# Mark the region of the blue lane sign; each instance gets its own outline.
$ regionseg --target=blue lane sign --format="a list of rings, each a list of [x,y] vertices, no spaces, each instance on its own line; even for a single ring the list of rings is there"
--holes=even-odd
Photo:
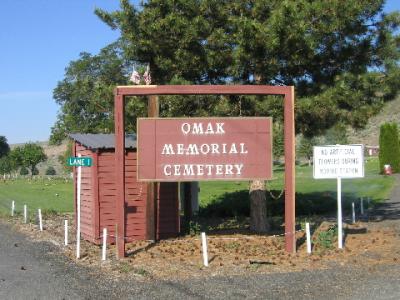
[[[67,161],[67,165],[70,166],[77,167],[81,166],[82,167],[88,167],[92,166],[92,158],[90,157],[69,157]]]

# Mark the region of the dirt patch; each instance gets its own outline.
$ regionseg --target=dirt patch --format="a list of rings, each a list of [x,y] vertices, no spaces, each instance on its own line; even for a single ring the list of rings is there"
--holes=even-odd
[[[391,225],[381,222],[378,227],[376,223],[360,222],[353,225],[345,224],[345,245],[343,250],[337,249],[337,236],[328,232],[335,229],[335,224],[327,222],[316,223],[313,232],[313,251],[311,255],[306,253],[305,236],[304,231],[300,230],[295,234],[298,242],[297,253],[293,254],[286,253],[284,247],[284,236],[253,235],[247,234],[208,234],[209,262],[209,267],[203,267],[200,236],[187,236],[175,239],[166,240],[155,243],[140,241],[127,244],[126,249],[129,257],[121,260],[116,260],[116,250],[114,245],[109,246],[107,252],[107,261],[101,262],[101,247],[85,241],[81,241],[81,259],[76,260],[74,226],[70,227],[70,242],[69,246],[64,246],[64,220],[68,219],[70,224],[74,223],[71,214],[45,216],[44,231],[40,232],[37,225],[31,224],[23,224],[19,218],[8,219],[16,229],[26,234],[34,240],[51,242],[59,247],[61,253],[80,264],[93,268],[94,272],[106,273],[114,277],[127,277],[132,276],[145,279],[151,278],[175,280],[195,277],[225,275],[237,275],[255,273],[289,272],[329,268],[336,265],[353,265],[374,267],[379,264],[398,264],[400,260],[400,245],[398,229]]]

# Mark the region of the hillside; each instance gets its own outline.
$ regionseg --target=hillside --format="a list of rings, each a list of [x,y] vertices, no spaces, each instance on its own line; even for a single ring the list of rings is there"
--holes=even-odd
[[[58,160],[58,156],[62,154],[66,151],[67,146],[67,142],[66,141],[61,144],[62,145],[55,146],[49,145],[47,141],[43,142],[37,142],[37,145],[38,144],[44,148],[44,151],[48,158],[45,162],[39,164],[38,167],[40,175],[44,175],[47,168],[47,167],[52,166],[55,168],[58,175],[63,174],[63,170],[62,166]],[[10,147],[12,149],[18,146],[22,146],[25,144],[11,144]]]
[[[365,129],[361,130],[349,130],[349,143],[358,143],[368,145],[379,145],[379,135],[380,125],[386,122],[396,122],[400,125],[400,96],[397,99],[387,103],[381,112],[377,115],[371,118],[368,123]]]

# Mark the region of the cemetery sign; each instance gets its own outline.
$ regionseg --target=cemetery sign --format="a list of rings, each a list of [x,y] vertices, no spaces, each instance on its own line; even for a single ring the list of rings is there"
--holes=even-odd
[[[170,118],[138,118],[138,171],[138,180],[147,181],[189,181],[212,180],[247,180],[258,178],[267,180],[272,178],[272,119],[264,116],[259,118]]]

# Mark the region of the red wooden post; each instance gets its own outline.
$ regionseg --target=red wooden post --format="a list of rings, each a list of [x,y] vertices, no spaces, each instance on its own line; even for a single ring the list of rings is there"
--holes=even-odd
[[[295,225],[295,137],[294,114],[294,87],[287,87],[291,90],[285,93],[284,102],[284,140],[285,172],[285,250],[292,253],[296,252]]]
[[[147,210],[147,233],[148,239],[156,241],[158,236],[157,232],[158,210],[158,182],[149,182],[147,185],[148,189],[147,190],[147,202],[146,206]],[[159,117],[159,101],[158,96],[150,95],[148,98],[148,117]]]
[[[117,195],[116,206],[116,219],[118,227],[118,234],[116,242],[118,246],[117,252],[119,258],[123,258],[125,255],[125,134],[124,113],[125,109],[124,100],[124,95],[119,94],[116,91],[115,98],[115,106],[114,108],[115,118],[115,170]]]

